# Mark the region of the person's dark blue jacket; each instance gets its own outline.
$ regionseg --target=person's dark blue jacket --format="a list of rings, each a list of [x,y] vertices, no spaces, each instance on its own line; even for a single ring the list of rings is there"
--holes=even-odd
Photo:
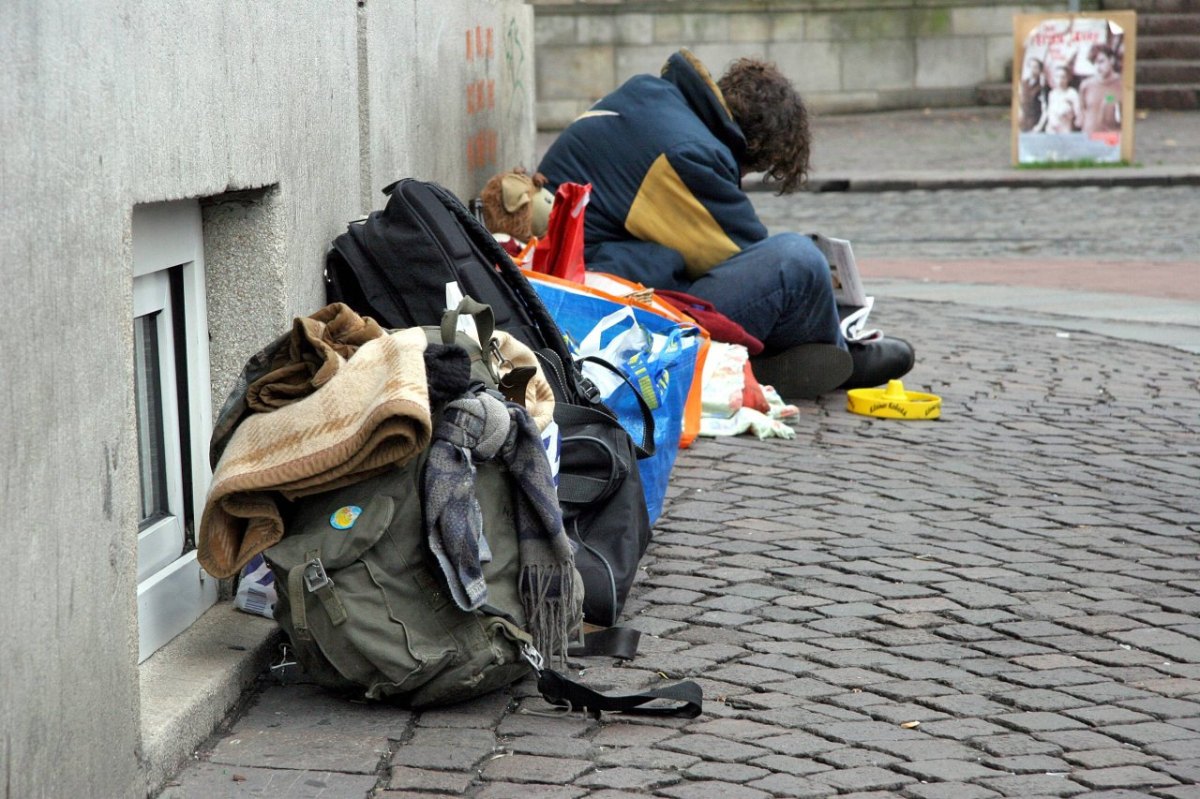
[[[670,56],[660,77],[638,75],[598,102],[560,134],[538,167],[552,190],[563,182],[592,183],[592,196],[585,215],[585,259],[589,267],[616,272],[657,288],[680,288],[749,245],[768,237],[741,185],[740,159],[747,148],[743,133],[731,117],[720,90],[704,66],[690,52],[683,50]]]

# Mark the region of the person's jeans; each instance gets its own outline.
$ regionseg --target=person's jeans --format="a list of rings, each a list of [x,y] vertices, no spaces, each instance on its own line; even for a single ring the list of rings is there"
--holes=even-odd
[[[721,263],[683,290],[713,303],[716,309],[736,322],[765,344],[765,353],[772,354],[802,343],[831,343],[846,348],[839,329],[839,317],[834,298],[829,266],[825,258],[807,235],[782,232],[749,247]]]
[[[827,260],[806,235],[783,232],[752,245],[721,263],[693,283],[687,280],[682,255],[660,244],[634,240],[604,243],[587,250],[587,268],[612,273],[651,287],[685,292],[706,300],[764,344],[768,355],[802,343],[832,343],[844,348]]]

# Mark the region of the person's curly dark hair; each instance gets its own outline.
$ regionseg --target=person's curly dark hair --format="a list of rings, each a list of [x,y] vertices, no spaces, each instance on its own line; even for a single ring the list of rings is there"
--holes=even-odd
[[[809,166],[811,139],[806,106],[793,85],[773,64],[750,58],[741,58],[732,64],[718,82],[728,109],[746,137],[747,151],[743,168],[747,171],[765,172],[769,179],[778,183],[780,195],[800,189],[806,180]]]

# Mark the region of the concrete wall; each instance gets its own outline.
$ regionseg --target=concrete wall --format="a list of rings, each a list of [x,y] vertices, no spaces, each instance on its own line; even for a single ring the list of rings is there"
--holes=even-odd
[[[321,272],[324,250],[347,222],[382,204],[378,189],[398,176],[436,179],[463,196],[477,190],[491,173],[533,159],[533,13],[520,0],[349,0],[299,4],[282,0],[140,3],[131,0],[45,1],[11,4],[0,18],[0,260],[0,273],[10,307],[9,344],[0,349],[0,545],[7,559],[0,591],[0,715],[0,779],[9,797],[142,796],[173,763],[153,762],[142,737],[135,594],[138,479],[132,388],[131,210],[135,204],[182,198],[202,200],[214,401],[218,405],[244,359],[298,316],[324,305]],[[483,106],[465,98],[482,84]]]
[[[1066,9],[1066,1],[994,2],[987,0],[738,0],[609,0],[599,3],[530,0],[535,7],[538,55],[537,78],[539,128],[561,129],[596,100],[636,73],[657,73],[668,55],[680,47],[690,47],[716,76],[735,58],[746,56],[772,60],[791,78],[813,110],[830,112],[973,104],[977,84],[1005,79],[1013,48],[1012,17],[1017,12]]]

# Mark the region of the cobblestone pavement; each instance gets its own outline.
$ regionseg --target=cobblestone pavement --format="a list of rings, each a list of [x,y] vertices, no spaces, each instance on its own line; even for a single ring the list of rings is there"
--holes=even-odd
[[[876,420],[849,414],[840,395],[805,404],[796,440],[703,439],[679,457],[667,507],[628,609],[629,622],[647,633],[640,656],[627,667],[592,658],[582,677],[599,688],[624,689],[687,676],[706,689],[705,715],[691,722],[552,716],[527,683],[461,707],[421,713],[338,702],[304,685],[267,685],[252,707],[206,747],[163,796],[512,797],[824,797],[952,799],[999,796],[1200,797],[1200,444],[1196,363],[1166,349],[1033,326],[964,324],[951,307],[896,300],[878,312],[888,328],[924,331],[915,341],[924,357],[909,379],[944,396],[943,419],[931,423]]]
[[[267,679],[162,792],[166,798],[239,796],[524,799],[659,797],[674,799],[1079,797],[1109,799],[1200,797],[1200,373],[1196,357],[1167,348],[1063,330],[1052,315],[1021,324],[989,322],[967,306],[886,298],[871,317],[887,330],[906,331],[921,357],[905,383],[943,396],[943,418],[935,422],[897,422],[850,415],[840,393],[802,405],[796,440],[704,439],[679,455],[667,505],[627,609],[627,622],[647,634],[633,663],[585,660],[582,679],[593,687],[620,691],[688,677],[705,687],[705,713],[693,721],[590,719],[553,713],[526,682],[466,705],[419,713],[341,701],[305,684],[279,685]],[[755,195],[772,229],[819,229],[850,238],[862,257],[1035,258],[1044,251],[1084,258],[1195,260],[1198,234],[1180,220],[1200,218],[1200,189],[1176,188],[805,195],[786,199]],[[1056,236],[1039,226],[1052,216]]]
[[[789,230],[824,233],[853,241],[855,254],[862,258],[1046,258],[1162,260],[1188,260],[1200,264],[1200,224],[1188,220],[1200,220],[1200,186],[1138,187],[1028,188],[949,191],[905,191],[874,193],[808,193],[784,197],[763,192],[753,197],[764,223],[774,232]]]
[[[1011,125],[1008,107],[977,107],[897,111],[876,113],[815,115],[811,121],[814,139],[812,165],[818,175],[853,172],[868,168],[877,172],[949,169],[965,171],[1011,169]],[[1135,128],[1134,163],[1146,168],[1200,164],[1200,139],[1195,112],[1156,110],[1138,113]]]

